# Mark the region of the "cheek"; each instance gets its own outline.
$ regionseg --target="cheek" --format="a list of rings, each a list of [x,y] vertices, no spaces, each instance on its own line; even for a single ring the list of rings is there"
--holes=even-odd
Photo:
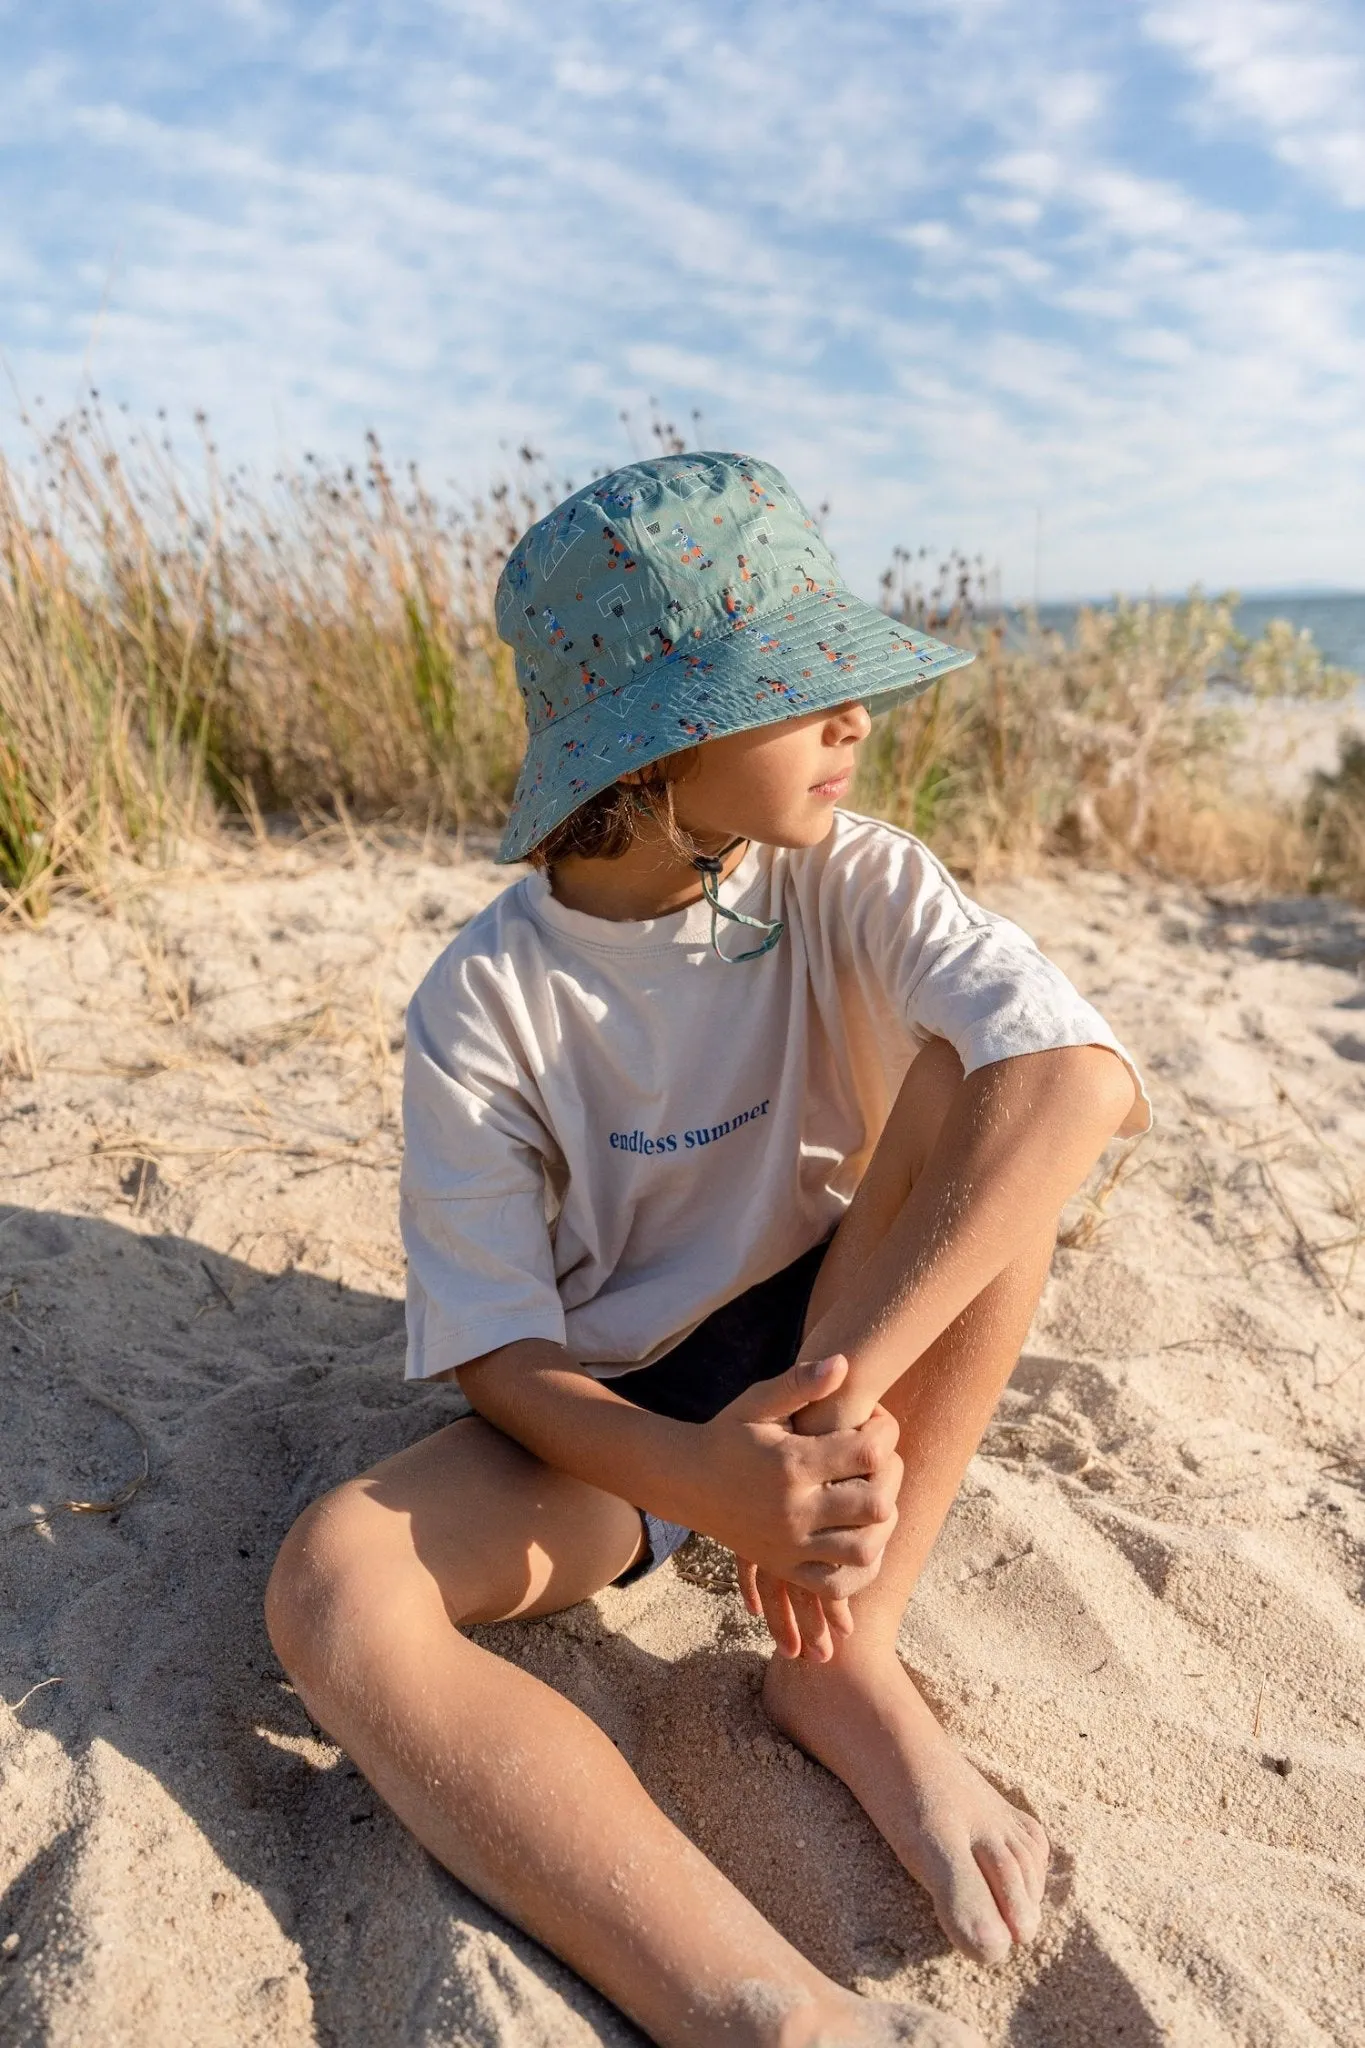
[[[788,802],[801,786],[800,765],[792,759],[790,750],[769,749],[752,749],[748,755],[726,764],[723,776],[717,778],[714,800],[722,804],[741,803],[751,809],[768,810]]]
[[[803,724],[793,724],[779,730],[765,733],[742,764],[742,774],[751,788],[762,788],[775,795],[804,788],[811,780],[811,757],[818,758],[820,751],[818,738],[806,730]]]
[[[810,735],[803,730],[789,728],[780,732],[769,731],[735,736],[733,741],[723,739],[701,750],[694,771],[676,786],[675,797],[680,817],[726,829],[737,816],[756,823],[765,816],[776,820],[805,792],[818,771],[819,741],[812,750]]]

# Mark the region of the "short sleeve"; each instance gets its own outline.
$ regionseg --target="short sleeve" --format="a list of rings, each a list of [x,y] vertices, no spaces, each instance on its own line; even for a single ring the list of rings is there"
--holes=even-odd
[[[938,1036],[954,1046],[966,1074],[1021,1054],[1092,1044],[1110,1049],[1126,1064],[1138,1097],[1118,1135],[1135,1136],[1151,1127],[1151,1108],[1137,1066],[1100,1013],[1020,927],[970,901],[930,851],[907,834],[870,824],[862,832],[855,828],[837,863],[840,873],[829,876],[842,898],[842,925],[918,1044]]]
[[[516,1339],[541,1338],[563,1344],[565,1333],[547,1217],[546,1140],[533,1108],[518,1087],[515,1066],[490,1025],[467,1001],[453,1004],[435,971],[413,999],[408,1011],[403,1101],[404,1157],[400,1185],[400,1225],[408,1262],[406,1378],[424,1380]]]

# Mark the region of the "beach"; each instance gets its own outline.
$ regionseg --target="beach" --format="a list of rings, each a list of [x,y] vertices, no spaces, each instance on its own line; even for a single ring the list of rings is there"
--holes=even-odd
[[[1158,1118],[1149,1138],[1112,1149],[1066,1218],[1039,1316],[903,1626],[903,1655],[947,1725],[990,1779],[1044,1820],[1055,1846],[1047,1916],[1038,1943],[991,1971],[948,1950],[921,1895],[840,1784],[767,1727],[756,1696],[768,1644],[739,1602],[727,1556],[697,1537],[664,1571],[544,1622],[479,1629],[479,1637],[562,1690],[606,1728],[656,1798],[793,1942],[836,1978],[878,1999],[922,1999],[1024,2048],[1349,2044],[1365,2034],[1365,912],[1321,898],[1244,902],[1175,884],[1057,866],[979,892],[1026,927],[1107,1015],[1144,1069]],[[581,1981],[438,1869],[308,1718],[270,1651],[260,1599],[278,1541],[308,1499],[463,1411],[456,1388],[405,1386],[397,1184],[403,1003],[438,951],[507,880],[482,846],[335,832],[124,878],[105,901],[59,900],[45,923],[0,934],[1,1365],[0,2039],[62,2048],[632,2044],[643,2038]]]

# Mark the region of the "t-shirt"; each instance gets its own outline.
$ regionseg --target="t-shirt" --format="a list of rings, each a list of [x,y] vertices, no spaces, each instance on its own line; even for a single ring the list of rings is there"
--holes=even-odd
[[[1087,1043],[1108,1046],[1129,1061],[1101,1016],[1017,926],[968,900],[933,854],[905,831],[842,811],[820,845],[795,851],[753,845],[720,890],[725,905],[786,927],[767,955],[728,965],[712,952],[706,904],[647,921],[607,921],[563,906],[541,872],[521,878],[469,922],[430,970],[408,1008],[400,1219],[408,1258],[408,1378],[427,1378],[517,1339],[552,1339],[601,1377],[654,1361],[721,1305],[830,1235],[852,1198],[910,1061],[932,1036],[950,1041],[967,1073],[1013,1055]],[[721,945],[738,952],[759,935],[722,919]],[[1135,1134],[1151,1121],[1144,1093],[1123,1128]]]

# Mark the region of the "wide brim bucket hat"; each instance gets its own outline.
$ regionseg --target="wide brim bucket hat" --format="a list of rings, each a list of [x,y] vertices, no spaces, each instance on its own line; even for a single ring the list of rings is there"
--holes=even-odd
[[[521,537],[503,569],[495,598],[498,633],[513,649],[528,723],[528,745],[498,857],[503,863],[522,859],[587,800],[633,770],[711,739],[859,700],[874,714],[919,694],[939,677],[972,661],[974,654],[916,631],[854,595],[843,582],[812,518],[780,473],[766,463],[732,453],[656,457],[618,470],[575,493]]]

